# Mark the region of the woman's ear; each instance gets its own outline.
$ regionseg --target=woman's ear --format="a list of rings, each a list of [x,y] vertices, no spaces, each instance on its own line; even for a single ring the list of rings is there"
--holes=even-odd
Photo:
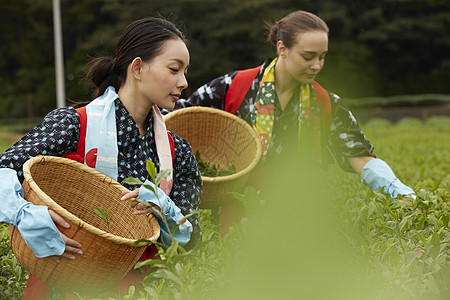
[[[130,68],[131,74],[135,79],[140,80],[141,78],[141,73],[143,65],[143,62],[141,58],[140,57],[136,57],[132,62],[130,65]]]
[[[285,46],[283,41],[279,40],[276,45],[278,55],[282,57],[284,57],[286,53],[287,49],[286,46]]]

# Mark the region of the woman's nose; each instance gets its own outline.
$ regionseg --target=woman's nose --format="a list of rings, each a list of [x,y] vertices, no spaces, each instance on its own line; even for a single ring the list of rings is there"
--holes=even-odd
[[[188,87],[188,83],[187,80],[186,75],[183,74],[179,83],[179,87],[183,89],[186,89]]]
[[[311,69],[316,70],[320,70],[322,67],[322,65],[321,61],[317,59],[318,60],[314,60],[311,66]]]

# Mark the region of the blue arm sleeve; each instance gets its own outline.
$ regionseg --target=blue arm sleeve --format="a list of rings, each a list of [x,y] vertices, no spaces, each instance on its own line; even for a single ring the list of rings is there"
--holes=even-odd
[[[27,244],[33,251],[38,258],[54,255],[61,255],[65,250],[65,245],[59,232],[49,214],[47,206],[37,206],[25,200],[22,188],[18,180],[16,171],[6,168],[0,168],[0,201],[0,222],[8,223],[16,226]]]
[[[363,168],[361,175],[361,181],[363,182],[373,190],[376,191],[381,191],[381,187],[385,187],[384,193],[385,192],[391,195],[391,197],[397,197],[398,194],[407,195],[414,194],[414,191],[409,187],[405,185],[397,178],[392,170],[387,163],[382,160],[377,158],[369,161]]]
[[[184,217],[180,209],[174,203],[161,189],[157,188],[159,200],[156,196],[152,191],[142,186],[140,189],[138,199],[145,200],[154,204],[160,207],[164,212],[168,224],[170,228],[168,229],[163,221],[158,218],[158,222],[160,226],[161,230],[160,238],[163,244],[170,245],[171,241],[169,232],[175,224]],[[193,229],[191,223],[187,220],[177,228],[173,234],[174,238],[179,244],[183,246],[189,242],[191,234]],[[144,183],[144,185],[151,185],[155,190],[155,184],[147,180]]]

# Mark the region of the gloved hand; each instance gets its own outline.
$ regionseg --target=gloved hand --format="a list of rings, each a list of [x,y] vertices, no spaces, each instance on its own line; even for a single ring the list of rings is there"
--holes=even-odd
[[[44,206],[38,206],[26,201],[24,198],[23,190],[19,182],[15,171],[7,168],[0,168],[0,178],[2,178],[0,185],[0,222],[12,224],[17,227],[26,243],[39,258],[55,255],[62,255],[65,250],[65,244],[62,239],[61,235],[51,218],[48,212],[48,207]]]
[[[138,199],[145,200],[154,204],[161,208],[163,210],[169,226],[171,231],[174,225],[184,217],[184,216],[181,212],[180,208],[176,206],[174,202],[159,188],[156,189],[158,194],[159,200],[156,196],[152,191],[144,187],[144,185],[151,185],[155,190],[155,184],[147,180],[146,180],[143,186],[139,190],[139,194]],[[179,242],[179,244],[183,246],[189,242],[191,234],[193,230],[192,224],[187,220],[177,228],[173,234],[174,240]],[[171,241],[169,231],[166,226],[163,220],[162,220],[157,216],[158,220],[161,230],[160,238],[163,244],[170,245]]]
[[[361,181],[363,182],[373,190],[376,191],[381,191],[381,187],[385,187],[384,192],[390,194],[394,199],[398,194],[405,195],[410,195],[415,199],[415,194],[413,190],[409,187],[405,185],[397,178],[392,170],[387,163],[380,159],[376,158],[371,160],[364,165],[361,175]]]

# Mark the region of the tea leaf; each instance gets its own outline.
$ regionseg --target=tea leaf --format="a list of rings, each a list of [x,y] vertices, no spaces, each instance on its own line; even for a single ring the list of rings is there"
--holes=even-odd
[[[151,204],[145,200],[141,199],[134,199],[130,202],[136,202],[141,203],[147,206],[151,206]]]
[[[242,202],[244,201],[244,195],[240,193],[236,192],[228,192],[228,194],[229,194],[235,198],[236,199]]]
[[[166,251],[166,253],[165,255],[167,260],[171,260],[177,253],[177,251],[179,244],[177,241],[174,241]]]
[[[427,244],[427,242],[425,236],[421,233],[417,231],[415,232],[419,238],[422,242],[425,247]]]
[[[178,223],[172,226],[172,232],[174,233],[176,230],[181,224],[178,224]]]
[[[182,286],[182,282],[180,280],[173,272],[169,271],[166,269],[160,269],[152,276],[158,278],[163,278],[167,280],[177,284],[180,286]]]
[[[150,299],[157,299],[158,297],[158,293],[156,289],[149,287],[145,287],[144,290],[150,297]]]
[[[151,191],[155,194],[156,194],[156,191],[154,187],[150,185],[145,184],[144,186],[143,184],[143,186]]]
[[[153,180],[155,180],[156,176],[156,170],[155,165],[151,160],[147,160],[146,163],[146,165],[147,171]]]
[[[440,244],[434,244],[429,250],[429,255],[434,259],[436,259],[440,252]]]
[[[94,210],[98,216],[102,218],[103,220],[107,221],[107,215],[103,208],[99,207],[95,207]]]
[[[388,226],[383,226],[383,228],[390,232],[394,235],[397,235],[398,233],[396,230]]]
[[[109,222],[108,218],[110,213],[111,208],[110,207],[106,213],[103,208],[99,207],[95,207],[94,210],[98,216],[104,220],[107,224],[108,229],[109,231]]]
[[[137,262],[134,268],[135,269],[137,269],[143,266],[153,265],[154,266],[159,267],[163,267],[166,265],[167,261],[163,260],[159,260],[155,259],[156,260],[149,259],[148,260]]]
[[[143,238],[143,239],[136,240],[134,243],[134,245],[137,245],[141,243],[147,243],[152,244],[157,243],[150,240],[146,239]]]
[[[193,211],[193,212],[186,215],[184,217],[187,219],[194,215],[199,214],[199,211]]]
[[[155,180],[155,185],[158,186],[159,186],[160,183],[166,178],[170,175],[171,171],[170,169],[164,169],[166,170],[161,170],[158,174],[156,179]]]
[[[75,294],[78,298],[79,300],[83,300],[83,298],[79,293],[75,292],[72,293]]]
[[[129,286],[128,295],[124,295],[123,298],[125,300],[130,300],[134,299],[135,289],[136,289],[134,285]]]
[[[129,177],[125,179],[124,178],[123,183],[124,183],[132,185],[142,185],[143,183],[140,179],[131,177]]]
[[[433,233],[431,240],[430,239],[430,244],[435,245],[436,245],[440,243],[440,238],[439,234],[435,233],[434,235]]]
[[[196,159],[199,167],[199,170],[202,176],[211,177],[216,177],[232,175],[232,174],[236,173],[235,166],[233,165],[227,170],[222,169],[221,170],[220,165],[212,165],[212,166],[206,161],[201,159],[199,151],[197,150],[195,154]]]
[[[187,219],[196,214],[198,214],[198,211],[195,211],[191,213],[186,215],[177,222],[172,228],[172,232],[175,232],[178,227],[183,224],[187,221]]]
[[[163,216],[161,212],[159,210],[155,210],[155,208],[152,213],[158,217],[158,218],[162,220],[165,216]]]

